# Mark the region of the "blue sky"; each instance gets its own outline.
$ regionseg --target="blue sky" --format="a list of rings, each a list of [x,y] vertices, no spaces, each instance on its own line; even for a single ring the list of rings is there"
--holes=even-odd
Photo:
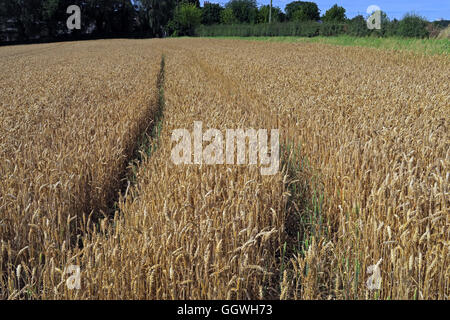
[[[414,12],[427,18],[428,20],[433,21],[441,18],[450,19],[450,0],[367,0],[345,0],[341,1],[335,0],[326,0],[322,1],[306,0],[316,2],[323,15],[327,9],[328,9],[336,3],[346,9],[347,17],[351,18],[359,14],[366,15],[366,9],[371,5],[376,5],[388,14],[389,18],[402,18],[405,13]],[[294,0],[273,0],[273,5],[280,7],[283,11],[286,5],[286,4]],[[219,3],[223,5],[229,1],[226,0],[209,0],[209,2],[215,3]],[[270,0],[257,0],[258,5],[270,4]],[[201,4],[203,5],[204,0],[200,0]]]

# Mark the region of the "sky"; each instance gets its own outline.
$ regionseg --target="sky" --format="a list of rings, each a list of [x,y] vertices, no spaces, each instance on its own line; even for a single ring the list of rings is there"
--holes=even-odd
[[[391,19],[395,18],[400,19],[408,12],[413,12],[427,18],[430,22],[441,18],[450,20],[450,0],[345,0],[341,1],[335,0],[305,0],[306,1],[314,1],[318,6],[322,15],[332,6],[336,3],[346,9],[346,14],[349,19],[359,14],[367,15],[366,10],[371,5],[376,5],[381,8],[382,11],[386,12],[389,18]],[[273,0],[273,6],[279,7],[284,11],[285,6],[294,0]],[[258,6],[268,4],[270,4],[270,0],[257,0]],[[223,5],[227,3],[227,0],[207,0],[212,3],[219,3]],[[205,0],[200,0],[202,6],[204,1]]]

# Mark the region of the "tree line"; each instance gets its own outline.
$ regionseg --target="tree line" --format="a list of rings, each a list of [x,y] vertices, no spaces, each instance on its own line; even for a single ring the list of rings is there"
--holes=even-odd
[[[345,33],[361,36],[372,34],[383,36],[398,35],[416,37],[428,37],[439,29],[448,25],[448,21],[431,24],[420,16],[408,15],[401,20],[391,20],[382,12],[382,29],[373,31],[369,30],[366,25],[366,18],[361,15],[348,20],[345,8],[335,5],[329,8],[322,16],[316,3],[307,1],[293,1],[287,4],[283,12],[280,8],[267,5],[257,6],[256,0],[231,0],[224,5],[207,2],[200,6],[200,0],[2,0],[0,4],[0,41],[24,41],[74,38],[79,37],[137,36],[142,37],[156,37],[192,35],[210,36],[215,35],[297,35],[301,36],[330,35]],[[67,9],[71,5],[77,5],[81,10],[81,30],[69,30],[66,25],[68,16]]]
[[[322,14],[316,3],[308,1],[293,1],[287,4],[283,12],[280,8],[263,5],[258,8],[255,0],[231,0],[223,7],[217,4],[204,3],[202,20],[192,34],[200,36],[298,36],[311,37],[320,35],[329,36],[344,34],[355,36],[370,36],[387,37],[394,36],[424,38],[437,36],[449,24],[449,20],[429,22],[424,18],[413,13],[406,14],[401,20],[389,18],[385,12],[380,11],[380,28],[369,29],[367,25],[368,16],[358,15],[351,19],[347,18],[345,8],[335,4]]]
[[[192,5],[199,9],[200,5],[199,0],[0,0],[0,41],[14,40],[20,41],[74,37],[88,35],[101,37],[114,36],[134,36],[161,37],[166,35],[168,25],[173,18],[177,8],[182,4]],[[72,5],[77,5],[81,10],[81,30],[69,30],[66,25],[68,17],[67,8]]]

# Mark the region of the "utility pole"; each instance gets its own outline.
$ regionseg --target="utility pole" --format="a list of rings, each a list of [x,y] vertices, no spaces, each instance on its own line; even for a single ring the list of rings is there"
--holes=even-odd
[[[271,23],[272,17],[272,0],[270,2],[269,20],[269,23]]]

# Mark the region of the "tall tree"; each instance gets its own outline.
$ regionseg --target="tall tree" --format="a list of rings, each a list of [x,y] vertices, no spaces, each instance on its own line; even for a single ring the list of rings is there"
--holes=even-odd
[[[182,0],[181,2],[187,3],[189,4],[193,4],[198,8],[200,8],[200,1],[198,0]],[[180,4],[180,1],[177,2]]]
[[[95,31],[100,34],[106,34],[127,32],[131,31],[135,14],[131,0],[86,0],[86,3],[84,7],[84,14],[85,20],[93,21],[95,24]]]
[[[330,22],[345,22],[347,18],[346,17],[345,12],[346,12],[345,8],[341,7],[336,4],[326,11],[326,12],[322,19],[323,21]]]
[[[40,22],[42,21],[42,0],[8,0],[3,2],[1,11],[3,12],[4,16],[2,20],[12,20],[17,30],[19,40],[26,40],[36,36],[39,36],[42,30]]]
[[[264,5],[259,8],[258,13],[257,22],[260,23],[267,23],[269,22],[270,12],[270,6],[268,5]],[[272,7],[272,22],[280,22],[282,19],[283,14],[280,8],[276,7]]]
[[[136,14],[133,7],[131,0],[118,0],[115,4],[114,9],[116,13],[114,16],[113,24],[114,22],[113,31],[116,32],[125,33],[129,33],[133,31],[134,27],[134,22]]]
[[[256,0],[231,0],[224,6],[227,8],[232,10],[233,14],[240,23],[253,23],[256,21],[257,13],[257,5]]]
[[[197,5],[190,3],[184,2],[176,7],[173,18],[172,23],[176,30],[175,29],[176,34],[181,36],[186,35],[190,36],[194,35],[194,31],[197,26],[200,25],[202,18],[202,13],[201,9],[196,6]]]
[[[221,15],[222,10],[223,12],[223,6],[222,8],[220,4],[205,2],[203,7],[202,10],[202,23],[206,25],[216,24],[220,23]]]
[[[398,35],[405,37],[410,37],[425,38],[429,36],[429,32],[427,29],[428,21],[424,18],[416,14],[412,13],[407,13],[400,21],[398,25]]]
[[[298,1],[294,1],[287,4],[285,8],[286,16],[287,20],[291,21],[296,19],[305,20],[312,20],[316,21],[320,19],[320,11],[316,3],[312,2]]]
[[[230,8],[225,8],[221,13],[221,23],[229,25],[230,24],[235,24],[239,22],[235,16],[234,17],[233,10]]]
[[[139,0],[137,4],[139,12],[140,23],[142,24],[144,30],[149,31],[151,35],[156,36],[163,36],[165,27],[173,16],[174,10],[179,1],[173,0]]]
[[[47,32],[50,37],[53,37],[57,35],[58,29],[58,13],[60,6],[60,1],[58,0],[44,0],[43,3],[43,19],[45,23],[47,28]]]

